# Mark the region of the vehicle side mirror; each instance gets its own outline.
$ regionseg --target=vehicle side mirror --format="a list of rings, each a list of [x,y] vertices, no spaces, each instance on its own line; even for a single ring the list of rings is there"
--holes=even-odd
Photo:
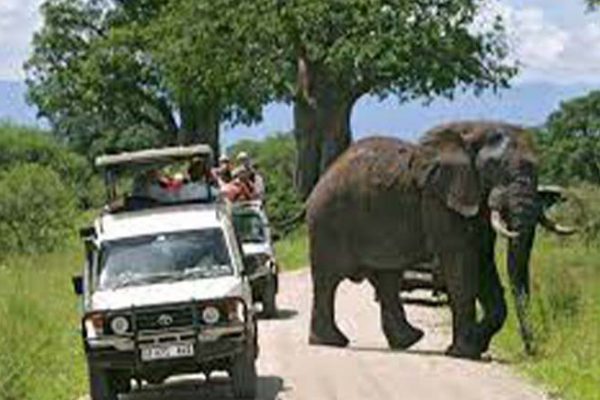
[[[89,226],[82,228],[79,230],[79,234],[80,238],[84,240],[88,240],[95,237],[96,236],[96,232],[94,227],[92,226]]]
[[[276,242],[282,239],[282,237],[280,233],[278,232],[274,232],[271,234],[271,238],[273,242]]]
[[[72,279],[72,285],[74,293],[79,296],[83,295],[84,290],[83,289],[83,277],[79,275],[77,276],[73,276]]]

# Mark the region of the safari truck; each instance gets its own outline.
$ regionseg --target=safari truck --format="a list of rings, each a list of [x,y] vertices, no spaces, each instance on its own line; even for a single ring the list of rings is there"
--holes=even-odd
[[[262,200],[235,203],[232,210],[234,224],[244,255],[244,261],[249,279],[251,283],[254,301],[262,303],[263,315],[269,318],[274,317],[277,313],[276,298],[278,290],[278,277],[279,269],[275,258],[273,246],[274,234],[271,229]]]
[[[73,278],[74,289],[82,298],[84,312],[81,323],[81,330],[89,372],[91,400],[116,400],[119,394],[131,391],[135,380],[138,388],[147,383],[160,384],[169,376],[202,372],[208,377],[214,370],[227,371],[232,379],[233,393],[238,398],[254,398],[256,389],[257,328],[250,283],[243,265],[241,250],[233,226],[230,206],[217,197],[207,183],[199,181],[192,187],[193,182],[186,182],[167,195],[138,188],[134,195],[127,193],[118,199],[117,191],[125,186],[117,181],[135,181],[140,176],[155,176],[163,168],[202,162],[210,163],[212,153],[207,146],[192,146],[137,152],[97,158],[96,164],[105,174],[108,196],[107,207],[90,227],[81,230],[86,252],[86,261],[82,275]]]

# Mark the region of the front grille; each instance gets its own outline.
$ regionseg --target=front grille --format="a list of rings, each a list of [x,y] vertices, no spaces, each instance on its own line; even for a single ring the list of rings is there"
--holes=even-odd
[[[136,311],[136,324],[138,330],[163,330],[172,328],[189,327],[193,326],[193,310],[191,305],[181,306],[151,310]]]

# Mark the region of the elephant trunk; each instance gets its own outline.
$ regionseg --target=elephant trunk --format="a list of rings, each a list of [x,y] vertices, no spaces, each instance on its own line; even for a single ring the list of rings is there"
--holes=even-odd
[[[533,353],[533,334],[528,317],[528,311],[530,288],[530,262],[531,252],[535,237],[536,226],[543,214],[543,207],[538,197],[535,179],[522,178],[514,180],[508,185],[494,189],[490,195],[491,223],[495,230],[508,239],[507,258],[507,267],[521,334],[525,349],[529,353]]]

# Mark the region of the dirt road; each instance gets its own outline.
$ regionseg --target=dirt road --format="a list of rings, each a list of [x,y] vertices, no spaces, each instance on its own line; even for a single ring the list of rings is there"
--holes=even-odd
[[[368,284],[356,285],[348,282],[339,286],[337,302],[337,319],[340,327],[351,339],[351,346],[345,350],[307,346],[308,321],[310,306],[310,280],[307,272],[282,275],[279,303],[281,310],[279,319],[261,321],[259,326],[261,350],[258,366],[259,376],[259,400],[376,400],[380,399],[429,400],[546,400],[545,394],[512,375],[507,366],[497,361],[474,362],[451,359],[441,355],[449,342],[449,314],[446,307],[408,306],[409,319],[427,332],[424,339],[407,352],[391,352],[387,347],[379,326],[378,306],[373,300],[373,290]],[[162,388],[152,389],[128,396],[128,400],[151,400],[231,399],[229,386],[223,378],[207,384],[191,380],[179,380]]]

